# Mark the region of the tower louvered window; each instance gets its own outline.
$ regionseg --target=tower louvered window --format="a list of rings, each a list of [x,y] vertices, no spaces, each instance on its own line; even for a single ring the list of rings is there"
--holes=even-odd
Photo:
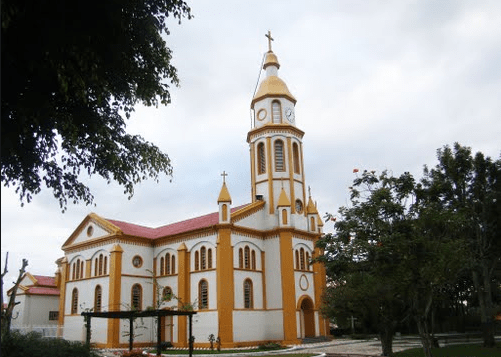
[[[303,270],[305,269],[305,252],[303,248],[301,248],[300,251],[300,269]]]
[[[201,270],[205,270],[207,265],[206,264],[206,248],[204,247],[203,246],[200,250],[201,268]]]
[[[284,146],[283,141],[279,140],[277,140],[274,145],[275,149],[275,170],[278,171],[285,171],[284,152]]]
[[[164,275],[165,270],[164,267],[165,269],[164,262],[165,262],[164,257],[161,257],[160,260],[160,274],[161,276]]]
[[[172,255],[171,262],[172,260],[171,269],[171,273],[174,274],[176,273],[176,260],[175,255]]]
[[[102,303],[102,289],[100,285],[97,285],[95,289],[94,306],[94,310],[95,312],[99,312],[101,311]]]
[[[199,309],[207,309],[208,307],[208,282],[205,280],[201,280],[199,284]]]
[[[199,260],[199,253],[197,250],[195,253],[195,271],[198,271],[200,269]]]
[[[274,124],[280,124],[281,122],[281,106],[279,101],[273,101],[272,104],[272,120]]]
[[[243,269],[242,268],[244,267],[243,260],[243,250],[241,247],[239,250],[239,268]]]
[[[251,268],[252,270],[256,270],[256,254],[254,250],[252,250],[251,255]]]
[[[266,171],[266,167],[265,148],[264,143],[259,143],[257,149],[258,147],[258,174],[264,174]]]
[[[170,257],[170,253],[167,253],[165,259],[165,274],[168,275],[170,274],[170,264],[171,262]]]
[[[252,282],[249,278],[244,281],[244,308],[248,309],[252,309],[253,307],[253,287]]]
[[[139,311],[142,309],[142,288],[140,284],[134,284],[132,288],[131,299],[131,305],[134,310]]]
[[[78,310],[78,289],[76,288],[74,288],[72,292],[71,309],[71,314],[77,314]]]
[[[300,169],[299,154],[299,150],[298,145],[299,144],[295,143],[293,145],[293,151],[294,169],[294,173],[299,174],[300,174]]]
[[[244,263],[245,269],[249,269],[250,267],[250,248],[247,246],[245,246],[244,251]]]
[[[208,269],[212,269],[212,249],[209,248],[207,252],[207,265]]]

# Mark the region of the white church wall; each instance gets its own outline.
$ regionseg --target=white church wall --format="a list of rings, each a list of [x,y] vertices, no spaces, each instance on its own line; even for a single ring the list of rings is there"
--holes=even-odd
[[[208,270],[193,272],[190,275],[190,303],[197,303],[195,304],[198,308],[199,297],[198,294],[199,284],[202,279],[205,279],[208,283],[208,301],[209,305],[208,310],[217,309],[217,297],[216,270],[214,269],[212,270]]]
[[[141,343],[156,342],[156,332],[157,330],[156,325],[155,318],[151,317],[145,317],[141,318],[136,318],[133,322],[133,333],[134,343]],[[120,343],[128,344],[130,337],[130,325],[129,320],[121,319],[120,326]]]
[[[217,338],[218,332],[218,315],[217,311],[198,311],[197,315],[193,315],[193,321],[192,332],[195,339],[195,343],[209,343],[208,338],[210,334],[214,334]],[[189,336],[189,324],[187,324],[187,336]]]
[[[294,271],[295,279],[295,283],[296,301],[299,301],[300,297],[307,295],[314,301],[315,300],[314,289],[314,272]]]
[[[141,275],[152,276],[153,268],[153,251],[151,247],[145,246],[122,243],[121,246],[123,250],[122,259],[122,274],[137,275]],[[138,267],[134,266],[132,261],[135,256],[140,256],[142,260],[142,265]]]
[[[171,287],[173,295],[178,296],[178,277],[177,275],[173,275],[171,276],[161,277],[157,278],[157,283],[159,284],[160,288],[160,298],[162,293],[163,288],[167,287]],[[165,301],[161,304],[160,308],[170,307],[174,307],[177,306],[178,302],[175,298],[170,301]]]
[[[25,312],[27,313],[26,319],[26,323],[33,326],[38,325],[57,325],[58,321],[56,320],[49,320],[49,311],[58,311],[59,307],[59,296],[41,295],[32,295],[28,296],[27,295]]]
[[[70,316],[65,316],[63,334],[63,338],[70,341],[85,341],[86,336],[86,332],[84,324],[84,318],[80,315],[72,315]]]
[[[264,241],[266,254],[265,255],[266,288],[267,308],[270,309],[282,308],[282,281],[280,263],[280,246],[278,236]]]
[[[122,276],[121,287],[121,299],[122,305],[121,309],[125,311],[130,310],[132,306],[132,288],[134,284],[140,284],[142,291],[142,310],[146,309],[153,306],[153,281],[151,277],[145,276]]]
[[[88,224],[84,226],[77,236],[75,238],[73,242],[73,244],[80,243],[88,240],[97,238],[108,235],[110,233],[109,232],[93,222],[89,222]]]
[[[263,292],[262,273],[257,271],[243,270],[235,270],[234,275],[234,294],[235,292],[234,301],[234,305],[235,309],[244,309],[244,290],[243,286],[244,280],[248,278],[252,280],[254,309],[263,309]]]
[[[217,235],[213,234],[214,235],[210,235],[196,238],[192,238],[188,239],[184,242],[189,252],[192,253],[196,250],[200,249],[203,244],[206,248],[210,248],[214,249],[216,247]],[[194,270],[194,258],[192,258],[192,265],[192,270]],[[213,253],[213,258],[215,255],[213,251]]]
[[[275,311],[241,311],[233,311],[233,321],[242,321],[242,323],[233,323],[233,338],[235,342],[252,341],[258,341],[279,340],[283,339],[284,334],[283,327],[283,314],[281,310]]]

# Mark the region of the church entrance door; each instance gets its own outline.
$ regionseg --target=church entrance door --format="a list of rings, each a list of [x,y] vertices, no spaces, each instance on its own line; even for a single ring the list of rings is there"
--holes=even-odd
[[[305,337],[315,337],[315,327],[314,308],[312,300],[308,297],[305,297],[301,304],[301,310],[303,318],[304,334]]]

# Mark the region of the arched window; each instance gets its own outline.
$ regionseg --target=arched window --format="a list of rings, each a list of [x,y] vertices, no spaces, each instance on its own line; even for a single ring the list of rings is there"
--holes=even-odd
[[[101,312],[102,304],[102,289],[100,285],[97,285],[95,289],[94,304],[94,312]]]
[[[305,269],[305,257],[304,253],[305,253],[303,248],[301,248],[300,251],[300,269],[303,270]]]
[[[282,209],[282,221],[284,225],[287,225],[288,224],[287,219],[287,211],[286,209]]]
[[[244,292],[244,308],[248,309],[252,309],[253,307],[253,285],[251,280],[249,279],[245,279],[243,288]]]
[[[195,271],[197,271],[201,268],[198,267],[200,267],[199,260],[199,253],[197,250],[195,253]]]
[[[300,170],[299,153],[298,145],[299,144],[295,143],[293,145],[293,155],[294,169],[294,173],[299,174],[300,174]]]
[[[266,171],[266,167],[265,148],[264,143],[260,142],[257,147],[258,155],[257,154],[258,160],[258,174],[264,174]]]
[[[207,263],[208,269],[212,269],[212,249],[209,248],[207,251]]]
[[[299,252],[297,249],[295,252],[295,261],[296,269],[300,269],[299,256]]]
[[[201,280],[199,283],[199,309],[208,309],[208,282],[205,280]]]
[[[96,256],[94,264],[94,276],[98,276],[98,259]]]
[[[310,227],[312,231],[315,231],[316,230],[315,225],[316,227],[315,223],[315,219],[316,218],[312,217],[310,219]]]
[[[228,206],[225,204],[223,204],[222,207],[222,219],[223,221],[227,221],[228,217]]]
[[[256,254],[254,250],[252,250],[251,255],[251,266],[252,270],[256,270]]]
[[[167,302],[172,300],[172,294],[173,296],[172,289],[169,287],[165,287],[162,292],[162,300]]]
[[[309,252],[306,252],[306,270],[310,270],[310,257]]]
[[[205,270],[207,266],[206,261],[206,249],[203,245],[200,250],[201,268],[201,270]]]
[[[239,268],[243,269],[244,266],[243,261],[243,250],[241,247],[239,250]]]
[[[107,273],[107,256],[104,256],[104,260],[103,273],[105,276]]]
[[[80,277],[80,259],[77,259],[76,264],[76,279],[79,279]]]
[[[75,288],[72,290],[71,309],[71,314],[77,314],[78,312],[78,290],[79,289]]]
[[[248,246],[245,246],[244,251],[244,265],[245,269],[249,269],[250,267],[250,250]]]
[[[142,288],[140,284],[135,284],[132,286],[131,295],[131,306],[134,310],[138,311],[142,310]]]
[[[75,280],[76,278],[76,264],[74,261],[72,269],[72,280]]]
[[[171,273],[174,274],[176,273],[176,260],[175,255],[172,255],[171,262],[172,260],[171,267]]]
[[[99,271],[98,275],[100,275],[100,277],[103,273],[103,254],[100,254],[99,257]]]
[[[160,262],[160,275],[164,275],[164,270],[165,272],[164,265],[165,264],[164,261],[165,263],[164,257],[161,257]]]
[[[274,124],[280,124],[281,122],[281,105],[279,101],[273,101],[272,104],[272,119]]]
[[[276,140],[274,144],[275,152],[275,171],[285,171],[284,152],[284,148],[283,141],[279,140]]]
[[[84,262],[82,259],[80,269],[80,278],[82,278],[82,280],[85,276],[84,275]]]
[[[170,253],[167,253],[165,257],[165,274],[168,275],[170,274],[170,264],[171,262],[170,257]]]

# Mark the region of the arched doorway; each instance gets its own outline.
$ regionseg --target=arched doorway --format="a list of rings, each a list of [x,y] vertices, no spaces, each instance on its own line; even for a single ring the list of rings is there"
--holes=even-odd
[[[303,331],[304,337],[315,337],[315,318],[313,301],[308,297],[304,297],[301,302],[300,308],[301,312]]]

